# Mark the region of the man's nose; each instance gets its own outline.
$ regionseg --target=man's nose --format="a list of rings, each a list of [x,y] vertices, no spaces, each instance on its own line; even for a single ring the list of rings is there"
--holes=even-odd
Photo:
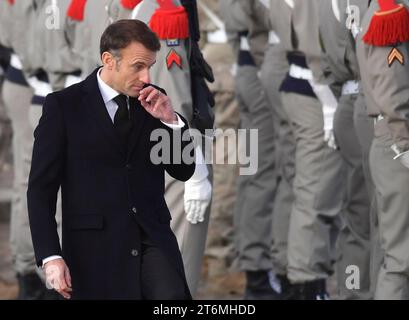
[[[141,72],[140,77],[140,81],[142,81],[144,83],[150,83],[150,76],[149,69],[145,69]]]

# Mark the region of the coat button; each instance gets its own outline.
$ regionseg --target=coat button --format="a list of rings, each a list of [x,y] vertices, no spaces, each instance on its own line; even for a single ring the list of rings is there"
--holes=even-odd
[[[132,210],[132,212],[136,214],[137,212],[137,211],[136,207],[133,207]]]
[[[133,169],[132,168],[132,165],[130,164],[126,164],[126,168],[129,170]]]
[[[138,250],[134,249],[131,250],[131,255],[135,257],[138,256]]]

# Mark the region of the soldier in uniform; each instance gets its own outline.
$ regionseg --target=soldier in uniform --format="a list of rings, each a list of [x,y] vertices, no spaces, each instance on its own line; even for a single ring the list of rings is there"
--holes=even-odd
[[[294,201],[293,184],[295,172],[294,160],[295,154],[295,143],[294,136],[291,129],[288,116],[282,104],[279,88],[289,69],[286,52],[280,44],[280,40],[277,34],[272,28],[271,21],[269,21],[269,29],[268,45],[265,54],[263,63],[261,67],[260,78],[272,108],[274,121],[277,180],[277,186],[274,203],[273,216],[273,229],[272,264],[273,270],[279,280],[282,297],[284,297],[284,293],[288,291],[289,282],[287,276],[287,253],[289,224],[292,206]],[[259,1],[269,10],[269,1]]]
[[[248,130],[253,129],[258,129],[258,171],[251,175],[243,175],[239,177],[238,186],[238,195],[235,208],[235,243],[238,254],[239,268],[246,272],[246,284],[245,299],[277,299],[279,290],[271,285],[276,283],[275,277],[272,271],[273,264],[271,255],[272,237],[272,223],[274,196],[276,188],[275,143],[274,121],[272,109],[259,77],[260,67],[263,61],[268,39],[268,16],[264,9],[258,1],[233,1],[222,1],[222,7],[226,21],[226,28],[235,54],[237,58],[236,93],[239,104],[240,117],[241,121],[240,128]],[[249,152],[244,149],[238,149],[240,153]],[[248,141],[244,148],[251,147]]]
[[[185,9],[179,0],[144,0],[135,7],[132,17],[141,20],[150,25],[151,29],[160,37],[161,49],[157,55],[156,63],[151,70],[151,79],[153,83],[165,88],[174,105],[175,110],[186,118],[191,128],[196,128],[193,111],[194,107],[192,94],[191,69],[189,65],[189,58],[192,54],[189,50],[190,41],[189,36],[191,30],[186,29],[189,24],[195,22],[189,21]],[[166,174],[165,179],[165,199],[172,215],[171,227],[177,238],[184,264],[188,284],[191,294],[195,295],[200,278],[209,220],[211,204],[212,188],[212,167],[204,162],[204,149],[199,139],[195,139],[196,163],[196,169],[194,175],[185,183],[178,181]],[[195,3],[190,1],[184,1],[188,6]]]
[[[347,169],[346,184],[345,206],[342,212],[343,223],[338,240],[337,280],[339,297],[343,299],[368,299],[372,297],[370,288],[370,198],[366,186],[363,165],[363,157],[357,134],[357,130],[354,125],[354,108],[359,95],[359,68],[353,44],[351,40],[351,34],[346,25],[346,21],[342,19],[340,1],[328,1],[322,0],[320,4],[320,33],[325,51],[325,56],[331,79],[335,91],[339,92],[339,97],[337,93],[338,106],[334,116],[334,134],[342,157]],[[355,266],[359,268],[360,277],[356,287],[348,288],[346,279],[350,273],[347,266]]]
[[[370,223],[370,286],[371,298],[374,295],[378,274],[383,258],[383,254],[380,242],[378,221],[376,204],[375,187],[370,170],[369,160],[369,156],[374,134],[374,123],[372,118],[368,117],[366,102],[361,81],[360,83],[359,93],[354,105],[354,127],[361,147],[361,151],[363,159],[363,169],[366,185],[371,202]],[[356,44],[361,27],[361,22],[368,8],[369,3],[358,0],[339,0],[339,4],[341,15],[341,20],[348,28],[350,32],[349,41],[350,53],[356,55]]]
[[[199,23],[201,32],[201,48],[205,59],[211,66],[214,73],[215,81],[208,84],[216,102],[214,107],[216,132],[222,129],[221,134],[215,134],[213,165],[213,195],[211,211],[212,212],[209,224],[206,249],[205,253],[208,273],[207,290],[219,294],[239,291],[243,281],[234,269],[235,256],[233,240],[233,212],[236,199],[236,186],[238,174],[238,168],[237,163],[229,164],[228,159],[232,157],[234,151],[224,142],[237,136],[237,131],[239,124],[239,115],[237,101],[235,97],[233,67],[235,60],[231,46],[227,43],[227,36],[224,23],[221,19],[219,0],[198,0]]]
[[[376,189],[379,229],[384,257],[378,277],[375,293],[375,299],[409,299],[409,280],[408,276],[409,264],[407,249],[409,245],[408,229],[409,223],[409,200],[405,192],[409,184],[409,163],[408,159],[409,143],[408,117],[409,107],[409,76],[407,60],[409,56],[409,14],[408,7],[402,1],[386,0],[372,0],[363,20],[361,32],[358,36],[357,47],[357,54],[361,71],[362,82],[368,109],[368,115],[374,119],[374,137],[370,152],[370,160],[371,172]]]
[[[29,170],[27,162],[31,157],[30,152],[32,145],[31,127],[29,121],[29,107],[33,92],[27,81],[28,77],[32,70],[30,52],[28,47],[31,42],[30,38],[35,16],[34,2],[20,1],[2,1],[3,8],[7,23],[7,33],[3,33],[2,43],[12,50],[10,64],[6,72],[2,91],[2,95],[8,117],[10,118],[13,131],[12,143],[13,153],[13,164],[14,170],[13,193],[11,207],[10,242],[14,269],[17,275],[19,287],[18,299],[39,299],[43,297],[45,288],[40,278],[36,265],[28,221],[26,198],[27,185]]]
[[[283,104],[289,118],[296,142],[294,190],[295,199],[291,214],[288,242],[288,278],[293,285],[292,290],[294,299],[324,299],[328,297],[326,290],[326,280],[332,272],[332,230],[337,228],[339,214],[342,208],[343,193],[342,174],[343,167],[339,152],[335,149],[333,134],[333,117],[337,103],[336,99],[326,83],[321,69],[322,55],[318,32],[318,2],[311,0],[270,0],[270,11],[272,26],[277,33],[283,47],[287,52],[290,68],[286,78],[281,85]]]

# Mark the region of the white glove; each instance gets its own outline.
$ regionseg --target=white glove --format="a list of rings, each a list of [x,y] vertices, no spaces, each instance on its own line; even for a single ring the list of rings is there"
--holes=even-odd
[[[336,145],[334,133],[332,129],[328,130],[324,130],[324,140],[330,148],[337,149],[337,145]]]
[[[327,105],[323,105],[323,110],[324,130],[324,140],[330,148],[337,149],[337,146],[335,142],[335,138],[333,128],[334,117],[335,113],[336,107],[334,108]]]
[[[320,84],[313,80],[309,80],[310,84],[319,101],[321,102],[323,110],[324,134],[324,140],[328,145],[330,147],[336,149],[337,147],[335,141],[333,130],[333,125],[335,112],[337,107],[338,103],[333,93],[328,85]]]
[[[190,223],[195,224],[199,222],[203,222],[205,213],[207,208],[210,203],[211,198],[212,194],[212,187],[208,179],[209,173],[206,164],[204,160],[202,151],[200,147],[198,146],[195,153],[196,155],[196,166],[195,171],[193,175],[189,180],[185,182],[184,202],[184,206],[186,214],[186,218]]]

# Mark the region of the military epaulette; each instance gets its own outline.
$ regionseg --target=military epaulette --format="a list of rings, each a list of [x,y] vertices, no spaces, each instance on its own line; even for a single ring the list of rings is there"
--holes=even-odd
[[[183,6],[178,6],[174,5],[172,0],[159,0],[158,2],[160,7],[153,14],[149,23],[150,28],[157,34],[160,39],[185,39],[189,37],[189,22],[187,13]]]
[[[395,0],[378,0],[380,8],[380,10],[375,13],[370,23],[367,33],[364,35],[363,40],[367,44],[375,46],[394,46],[400,43],[409,41],[409,10],[402,4],[397,4]]]
[[[71,2],[68,8],[67,12],[67,16],[74,20],[79,21],[83,21],[84,19],[84,14],[86,2],[88,0],[71,0]]]
[[[141,0],[121,0],[121,4],[125,9],[132,10],[141,2],[143,1]]]

